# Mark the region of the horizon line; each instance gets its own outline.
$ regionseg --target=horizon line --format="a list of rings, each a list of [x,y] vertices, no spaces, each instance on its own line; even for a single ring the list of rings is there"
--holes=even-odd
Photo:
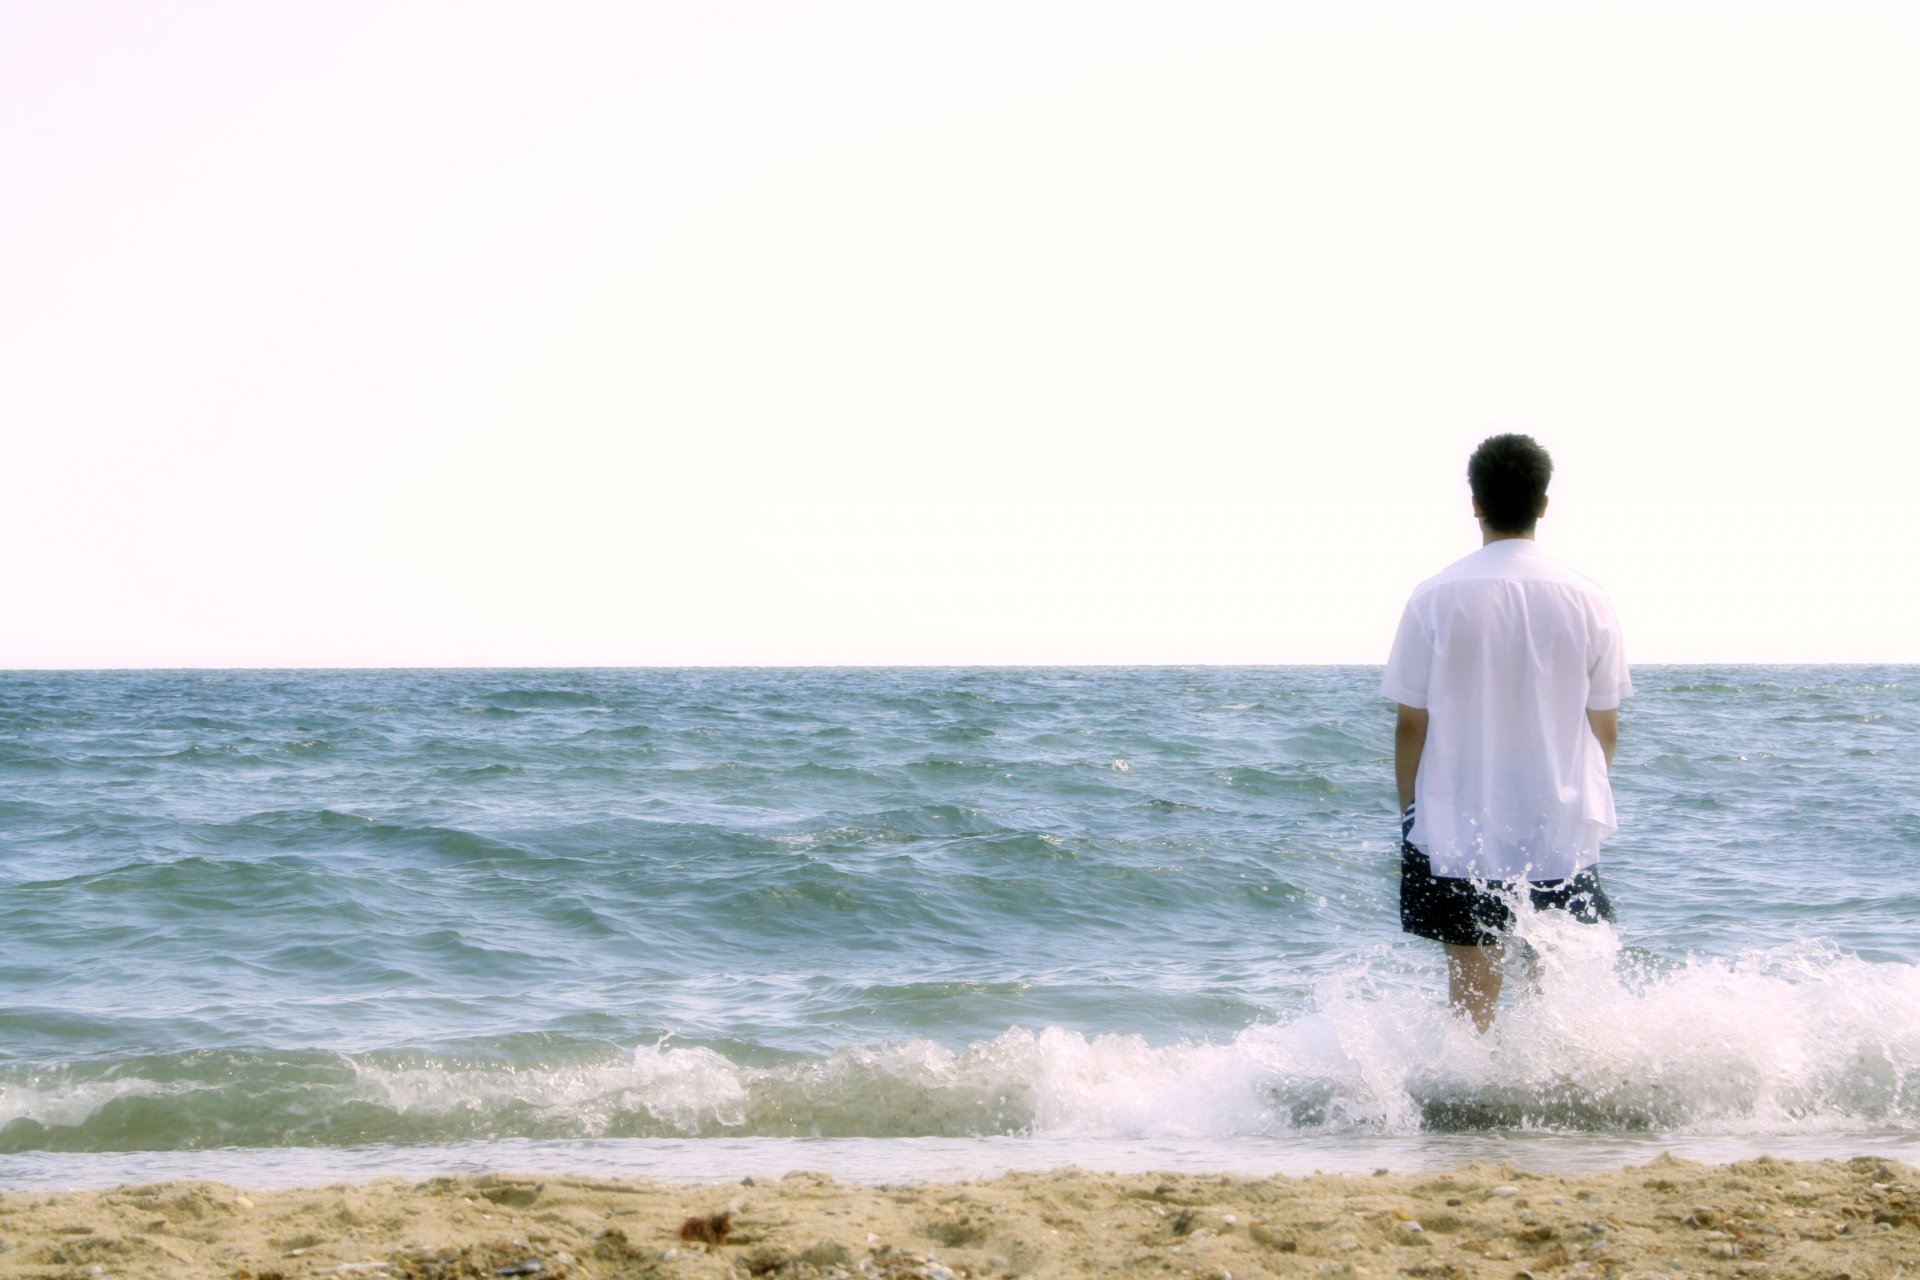
[[[1181,669],[1266,670],[1345,667],[1378,669],[1386,665],[1379,661],[1287,661],[1265,662],[1178,661],[996,662],[693,662],[549,664],[535,663],[451,663],[417,664],[391,663],[307,664],[78,665],[0,666],[0,675],[62,673],[84,674],[204,672],[291,672],[540,671],[555,672],[708,670],[989,670]],[[1631,662],[1628,668],[1705,667],[1786,668],[1793,667],[1920,667],[1920,659],[1768,660],[1744,659],[1690,659]]]

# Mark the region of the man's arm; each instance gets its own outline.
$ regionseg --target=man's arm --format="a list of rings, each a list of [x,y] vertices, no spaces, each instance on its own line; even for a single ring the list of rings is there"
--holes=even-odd
[[[1401,812],[1414,802],[1416,778],[1428,731],[1429,714],[1426,709],[1399,704],[1395,734],[1395,768]]]
[[[1588,710],[1586,714],[1593,734],[1600,743],[1610,774],[1618,741],[1618,709],[1614,708],[1602,711]]]

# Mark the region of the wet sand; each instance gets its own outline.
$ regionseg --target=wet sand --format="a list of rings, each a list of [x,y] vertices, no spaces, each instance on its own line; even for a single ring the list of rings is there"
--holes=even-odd
[[[220,1184],[182,1181],[93,1192],[0,1194],[0,1277],[221,1276],[241,1280],[305,1277],[796,1277],[1170,1276],[1307,1276],[1346,1280],[1405,1276],[1449,1280],[1708,1276],[1869,1280],[1920,1280],[1920,1169],[1884,1160],[1797,1162],[1764,1159],[1717,1167],[1664,1158],[1643,1166],[1583,1176],[1536,1175],[1505,1165],[1470,1165],[1446,1174],[1288,1177],[1102,1175],[1072,1169],[959,1183],[861,1187],[806,1172],[724,1186],[485,1175],[256,1193]]]

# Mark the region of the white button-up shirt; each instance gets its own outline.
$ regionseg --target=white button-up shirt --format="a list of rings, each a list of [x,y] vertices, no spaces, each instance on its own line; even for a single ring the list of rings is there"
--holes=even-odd
[[[1618,826],[1604,755],[1585,712],[1612,709],[1633,692],[1616,616],[1602,588],[1541,552],[1530,538],[1492,541],[1416,588],[1405,609],[1380,688],[1385,697],[1429,712],[1429,728],[1416,779],[1412,843],[1429,856],[1436,876],[1544,881],[1567,878],[1597,859],[1600,842]]]

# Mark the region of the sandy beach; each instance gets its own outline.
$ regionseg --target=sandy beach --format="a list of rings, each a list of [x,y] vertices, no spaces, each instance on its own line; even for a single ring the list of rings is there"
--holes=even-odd
[[[207,1182],[174,1182],[93,1192],[0,1194],[0,1276],[69,1277],[218,1275],[253,1280],[275,1277],[910,1277],[1118,1275],[1499,1278],[1713,1275],[1875,1280],[1920,1276],[1920,1169],[1877,1159],[1801,1162],[1765,1159],[1714,1167],[1664,1157],[1647,1165],[1585,1176],[1541,1176],[1504,1165],[1469,1165],[1448,1174],[1284,1177],[1104,1175],[1070,1169],[951,1184],[852,1186],[809,1172],[722,1186],[483,1175],[259,1193]]]

